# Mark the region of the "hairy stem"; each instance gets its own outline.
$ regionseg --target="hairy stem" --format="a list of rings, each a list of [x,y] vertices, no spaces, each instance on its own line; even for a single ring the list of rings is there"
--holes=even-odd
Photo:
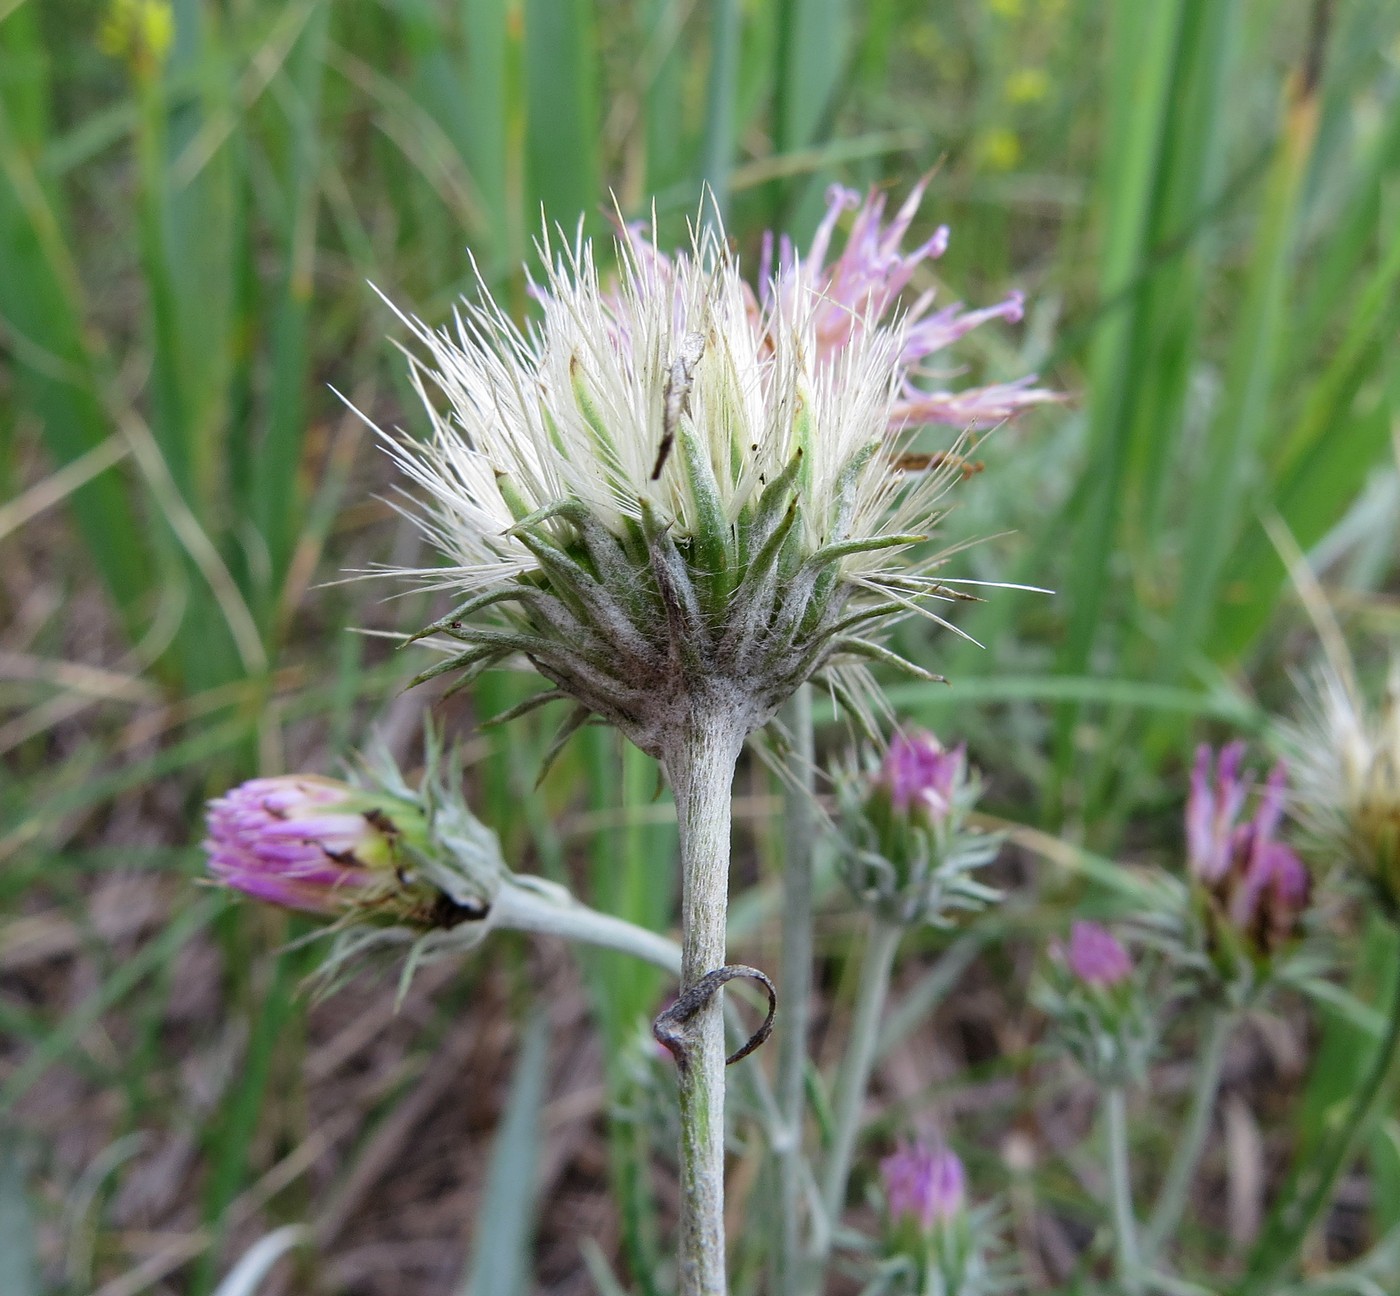
[[[1295,1263],[1311,1231],[1330,1202],[1338,1182],[1356,1154],[1359,1145],[1374,1120],[1382,1101],[1389,1079],[1400,1061],[1400,978],[1397,979],[1386,1032],[1366,1078],[1356,1092],[1345,1122],[1306,1173],[1295,1177],[1289,1202],[1274,1212],[1255,1249],[1249,1273],[1238,1290],[1241,1296],[1263,1296],[1274,1291]]]
[[[597,911],[573,900],[563,892],[557,897],[533,887],[508,879],[493,898],[490,921],[494,927],[555,936],[571,941],[621,951],[675,973],[681,969],[681,950],[671,939],[614,916]]]
[[[1205,1147],[1218,1094],[1226,1045],[1235,1023],[1232,1013],[1217,1009],[1206,1024],[1203,1044],[1198,1058],[1189,1111],[1185,1128],[1176,1144],[1160,1194],[1143,1239],[1145,1254],[1150,1260],[1175,1232],[1182,1217],[1188,1193]]]
[[[1116,1245],[1116,1268],[1119,1287],[1126,1296],[1134,1296],[1141,1291],[1141,1265],[1137,1226],[1132,1199],[1125,1089],[1120,1085],[1115,1085],[1104,1092],[1104,1111],[1107,1129],[1109,1178],[1112,1218]]]
[[[815,1248],[819,1261],[824,1261],[831,1248],[833,1235],[843,1207],[867,1089],[875,1057],[877,1037],[890,982],[896,950],[904,931],[901,927],[872,916],[870,934],[865,948],[849,1040],[838,1078],[834,1104],[832,1144],[822,1181],[822,1199],[827,1219]]]
[[[776,1290],[778,1296],[802,1296],[802,1258],[801,1225],[804,1183],[802,1138],[805,1107],[804,1083],[807,1060],[811,969],[813,956],[812,861],[816,829],[813,780],[814,754],[811,688],[804,684],[787,706],[786,719],[792,738],[791,779],[784,806],[785,851],[783,881],[782,939],[780,987],[783,998],[783,1021],[778,1038],[777,1100],[780,1114],[781,1143],[778,1150],[780,1189],[780,1226]]]
[[[732,780],[745,735],[740,718],[719,705],[711,710],[694,709],[664,751],[664,762],[677,805],[682,875],[682,994],[724,963],[730,846]],[[721,991],[689,1018],[676,1052],[681,1127],[680,1148],[681,1209],[679,1251],[679,1296],[723,1296],[727,1290],[724,1229],[725,1050],[723,996]]]

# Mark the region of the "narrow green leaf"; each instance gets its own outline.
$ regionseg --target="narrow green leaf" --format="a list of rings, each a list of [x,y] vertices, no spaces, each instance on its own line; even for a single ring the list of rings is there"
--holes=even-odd
[[[29,1205],[23,1165],[10,1137],[0,1138],[0,1291],[7,1296],[42,1296],[36,1248],[38,1235]]]
[[[470,1266],[460,1291],[461,1296],[524,1296],[531,1282],[531,1247],[537,1203],[537,1181],[541,1112],[548,1087],[548,1016],[536,1005],[523,1030],[519,1054],[509,1088],[509,1101],[493,1146],[482,1203],[477,1215]]]
[[[547,220],[571,232],[579,216],[592,216],[601,192],[598,150],[598,51],[592,0],[525,0],[525,69],[527,106],[526,165],[530,196],[526,219],[534,226],[542,208]]]

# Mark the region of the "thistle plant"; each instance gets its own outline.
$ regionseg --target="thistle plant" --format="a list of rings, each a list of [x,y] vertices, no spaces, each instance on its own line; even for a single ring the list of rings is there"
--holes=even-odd
[[[1325,868],[1360,879],[1392,926],[1400,925],[1400,660],[1393,660],[1379,704],[1369,703],[1357,681],[1353,663],[1334,652],[1332,661],[1317,677],[1306,703],[1306,719],[1281,730],[1281,745],[1298,773],[1298,815],[1310,836],[1310,848]],[[1400,986],[1396,986],[1384,1031],[1369,1066],[1352,1092],[1349,1111],[1309,1161],[1296,1172],[1256,1246],[1242,1290],[1243,1296],[1261,1296],[1274,1290],[1294,1264],[1316,1222],[1324,1215],[1339,1181],[1383,1107],[1384,1094],[1400,1067]]]
[[[451,331],[411,324],[426,356],[412,370],[433,428],[427,441],[391,440],[392,453],[420,493],[412,512],[449,564],[422,575],[465,596],[458,608],[416,635],[455,647],[419,680],[452,674],[461,686],[496,664],[522,659],[554,686],[534,701],[568,698],[575,705],[560,738],[596,717],[660,761],[675,794],[681,838],[684,1019],[666,1023],[666,1041],[678,1057],[682,1128],[681,1291],[711,1293],[725,1290],[722,1217],[724,1053],[722,1007],[712,992],[724,981],[731,781],[743,744],[799,686],[816,676],[868,724],[866,663],[881,662],[936,679],[882,644],[887,625],[950,589],[934,575],[944,556],[924,548],[941,494],[960,473],[952,462],[903,457],[896,408],[907,373],[911,320],[880,321],[888,302],[873,301],[835,351],[821,339],[832,303],[796,266],[778,266],[766,306],[757,302],[713,225],[683,253],[666,258],[623,240],[618,281],[604,288],[587,241],[560,250],[546,244],[540,322],[524,333],[488,297],[461,310]]]

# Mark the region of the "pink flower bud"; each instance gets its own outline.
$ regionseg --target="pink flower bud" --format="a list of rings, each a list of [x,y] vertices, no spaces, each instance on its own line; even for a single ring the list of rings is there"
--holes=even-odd
[[[879,1163],[891,1220],[896,1223],[911,1219],[926,1233],[938,1223],[948,1222],[963,1211],[966,1201],[965,1172],[960,1159],[947,1147],[903,1144],[891,1155]]]
[[[920,731],[910,735],[898,734],[891,743],[881,766],[877,781],[888,793],[894,809],[903,814],[917,808],[924,810],[937,822],[946,819],[953,809],[953,795],[965,767],[965,747],[961,744],[947,751],[931,733]]]
[[[394,845],[406,819],[416,819],[416,807],[394,804],[395,820],[350,785],[313,775],[291,775],[250,780],[209,804],[205,846],[211,871],[225,884],[257,898],[290,908],[330,915],[346,911],[393,884]]]
[[[1099,924],[1088,921],[1076,921],[1072,927],[1069,945],[1064,957],[1067,966],[1074,977],[1090,986],[1113,987],[1130,977],[1133,969],[1131,959],[1124,947],[1111,932]]]
[[[1210,748],[1198,748],[1186,814],[1189,871],[1212,898],[1216,913],[1259,955],[1271,954],[1293,935],[1310,898],[1310,878],[1303,863],[1290,848],[1274,839],[1283,818],[1287,779],[1286,767],[1280,761],[1270,772],[1251,820],[1241,823],[1252,783],[1240,773],[1245,744],[1235,741],[1221,751],[1212,784]]]

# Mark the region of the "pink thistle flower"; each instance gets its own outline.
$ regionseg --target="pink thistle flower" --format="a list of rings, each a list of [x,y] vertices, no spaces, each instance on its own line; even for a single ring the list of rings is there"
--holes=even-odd
[[[396,828],[383,813],[366,806],[365,796],[347,784],[313,775],[290,775],[247,781],[208,805],[206,850],[210,869],[222,883],[262,900],[290,908],[329,915],[345,912],[384,890],[386,872],[391,883]]]
[[[911,191],[893,217],[885,223],[885,194],[872,190],[863,200],[857,191],[835,184],[827,192],[827,210],[805,254],[799,253],[787,235],[764,234],[758,270],[758,293],[750,298],[752,314],[774,323],[792,318],[800,303],[808,309],[813,295],[821,299],[814,318],[817,365],[832,364],[865,330],[893,323],[888,320],[922,264],[939,259],[949,246],[949,227],[940,225],[929,238],[908,252],[900,250],[929,183],[925,177]],[[925,363],[982,324],[998,318],[1015,324],[1024,317],[1024,295],[1017,291],[991,306],[971,311],[958,302],[933,310],[936,293],[929,288],[909,302],[897,322],[903,338],[899,356],[899,396],[889,413],[892,432],[930,424],[975,427],[998,423],[1031,406],[1064,399],[1060,393],[1036,386],[1035,374],[1004,383],[954,391],[923,385],[932,375]],[[618,227],[632,254],[664,286],[674,281],[672,258],[657,251],[644,224],[632,221]],[[842,250],[828,262],[840,217],[852,209],[856,213]]]
[[[1281,761],[1272,768],[1251,819],[1241,823],[1252,784],[1239,770],[1246,745],[1236,741],[1222,749],[1211,780],[1211,750],[1204,745],[1198,748],[1186,813],[1189,871],[1221,905],[1225,920],[1262,953],[1273,953],[1293,932],[1309,900],[1311,888],[1308,871],[1293,849],[1275,839],[1283,817],[1288,772]]]
[[[889,746],[877,777],[879,783],[888,793],[895,810],[904,814],[916,807],[923,809],[937,822],[946,819],[953,809],[954,793],[965,769],[965,744],[960,744],[951,750],[945,749],[934,735],[924,730],[909,735],[897,734]]]
[[[1125,948],[1111,932],[1101,925],[1090,921],[1076,921],[1072,926],[1069,945],[1064,957],[1071,974],[1086,985],[1109,988],[1118,985],[1131,976],[1133,968],[1131,959]]]
[[[931,1147],[923,1144],[903,1144],[892,1155],[880,1161],[880,1171],[891,1219],[897,1224],[910,1219],[925,1233],[937,1224],[950,1222],[964,1210],[966,1202],[966,1180],[964,1168],[956,1154],[944,1146]]]
[[[873,190],[863,201],[856,191],[835,185],[828,192],[826,213],[805,256],[799,256],[785,236],[779,240],[775,262],[773,234],[765,234],[761,259],[759,303],[782,318],[801,295],[814,292],[826,299],[817,321],[818,363],[831,361],[863,330],[881,322],[894,309],[922,263],[942,257],[949,243],[949,227],[939,226],[927,240],[907,253],[900,248],[920,205],[928,180],[919,181],[891,220],[884,224],[885,196]],[[902,319],[901,394],[891,413],[891,428],[900,429],[933,423],[968,427],[999,422],[1029,406],[1061,399],[1058,393],[1034,386],[1035,377],[957,392],[922,386],[925,362],[982,324],[998,317],[1014,324],[1024,316],[1024,297],[1017,291],[990,307],[969,311],[959,302],[934,311],[935,292],[930,289],[919,294],[905,309]],[[842,251],[828,265],[827,258],[840,215],[852,209],[857,211]]]
[[[1231,841],[1238,819],[1244,808],[1250,788],[1249,778],[1240,776],[1240,767],[1245,751],[1245,743],[1236,740],[1221,750],[1212,781],[1213,752],[1204,743],[1197,748],[1186,812],[1188,862],[1191,873],[1210,886],[1219,882],[1230,868],[1232,850]]]

